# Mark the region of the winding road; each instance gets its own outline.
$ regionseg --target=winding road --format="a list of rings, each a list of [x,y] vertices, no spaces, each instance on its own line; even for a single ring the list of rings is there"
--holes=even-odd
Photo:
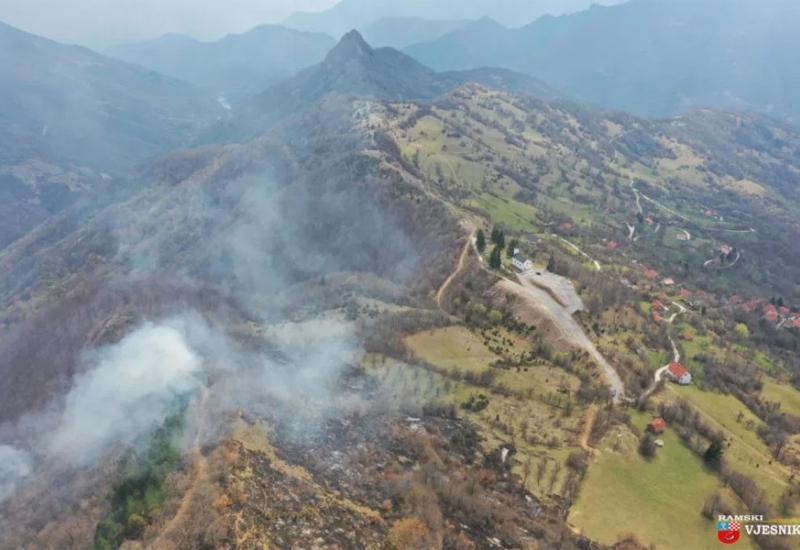
[[[654,392],[671,363],[680,363],[681,359],[681,355],[676,343],[672,335],[667,335],[671,344],[673,355],[672,361],[658,369],[655,373],[653,383],[642,395],[642,398],[647,398]],[[684,306],[676,302],[672,302],[673,305],[679,308],[679,311],[672,314],[667,320],[668,326],[671,327],[678,315],[685,313],[687,311]]]
[[[451,273],[438,290],[436,297],[437,306],[443,310],[442,302],[445,294],[452,282],[463,270],[466,264],[466,259],[468,255],[470,247],[474,245],[474,238],[475,232],[473,231],[469,236],[462,250],[455,270]]]
[[[568,240],[558,235],[554,234],[552,236],[558,239],[563,242],[569,246],[581,255],[593,263],[597,271],[602,271],[602,267],[600,263],[585,252],[576,245]]]

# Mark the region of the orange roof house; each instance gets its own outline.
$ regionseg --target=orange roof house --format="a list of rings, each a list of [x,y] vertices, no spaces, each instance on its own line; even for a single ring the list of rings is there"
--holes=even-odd
[[[647,430],[655,434],[660,434],[665,430],[667,426],[667,422],[662,418],[658,417],[649,422],[647,426]]]
[[[778,322],[780,316],[778,310],[775,306],[771,304],[766,304],[763,309],[763,315],[765,319],[771,322]]]
[[[651,280],[656,279],[659,275],[658,271],[655,270],[650,268],[644,268],[644,269],[643,273],[646,278]]]
[[[689,385],[692,381],[692,376],[688,369],[679,363],[670,363],[666,372],[666,376],[674,382],[683,385]]]

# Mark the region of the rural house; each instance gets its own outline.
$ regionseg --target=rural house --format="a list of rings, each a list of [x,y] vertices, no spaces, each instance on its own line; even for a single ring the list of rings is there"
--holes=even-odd
[[[674,382],[683,385],[688,385],[692,383],[692,376],[688,369],[679,363],[671,363],[668,367],[666,373],[667,377]]]
[[[523,272],[531,270],[533,267],[533,262],[518,255],[517,255],[512,258],[512,263],[518,270]]]
[[[657,435],[663,433],[667,426],[667,422],[662,418],[658,417],[649,422],[647,426],[647,431]]]

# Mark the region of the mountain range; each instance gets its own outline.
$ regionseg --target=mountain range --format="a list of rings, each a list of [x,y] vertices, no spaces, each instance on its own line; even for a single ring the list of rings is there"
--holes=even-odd
[[[556,88],[577,98],[603,106],[650,116],[670,116],[697,107],[724,107],[754,109],[780,116],[799,117],[800,109],[795,99],[800,91],[800,73],[793,55],[800,47],[796,30],[800,24],[800,4],[785,0],[709,0],[701,2],[686,0],[633,0],[616,6],[596,6],[581,12],[558,17],[546,16],[520,28],[505,28],[501,23],[484,19],[428,43],[411,46],[405,51],[421,62],[439,70],[497,66],[534,75]]]
[[[546,14],[558,15],[585,9],[595,3],[589,0],[443,0],[432,2],[425,0],[411,0],[400,2],[389,0],[342,0],[327,10],[317,13],[297,13],[289,17],[283,24],[292,28],[327,33],[337,37],[352,28],[364,29],[369,25],[384,18],[423,18],[428,20],[451,21],[456,13],[459,19],[472,20],[484,17],[491,17],[508,25],[520,25],[528,23]],[[604,4],[616,3],[618,0],[605,0]]]
[[[255,28],[245,33],[230,35],[214,42],[203,42],[184,35],[167,35],[148,42],[118,46],[108,51],[111,56],[149,68],[162,74],[183,80],[232,102],[257,93],[309,66],[318,63],[335,44],[334,39],[324,34],[301,32],[275,25],[263,25]]]
[[[358,31],[347,32],[320,64],[313,66],[249,99],[228,116],[205,137],[205,141],[239,141],[253,138],[280,120],[303,109],[330,94],[373,100],[430,100],[464,82],[475,81],[514,91],[523,91],[547,98],[557,97],[558,93],[533,77],[502,69],[487,68],[462,71],[437,72],[419,63],[412,58],[392,48],[374,48],[367,43]]]
[[[387,17],[370,23],[358,28],[364,39],[374,47],[389,47],[400,49],[419,43],[432,41],[470,22],[466,20],[432,20],[419,17]]]
[[[63,45],[0,23],[0,73],[4,76],[0,90],[0,195],[0,248],[10,242],[67,205],[92,194],[91,190],[99,186],[106,188],[111,180],[129,174],[134,167],[146,159],[189,142],[198,129],[208,124],[222,108],[191,85],[146,69],[103,56],[81,47]]]

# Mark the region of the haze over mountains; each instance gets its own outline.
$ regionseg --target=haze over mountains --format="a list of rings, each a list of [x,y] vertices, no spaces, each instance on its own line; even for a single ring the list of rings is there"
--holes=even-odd
[[[653,116],[672,115],[696,107],[711,106],[756,109],[778,115],[799,116],[800,66],[793,60],[800,49],[800,4],[789,0],[671,0],[633,0],[624,4],[608,7],[597,6],[579,13],[558,17],[544,17],[519,29],[505,29],[499,24],[485,19],[428,43],[408,47],[407,52],[425,64],[441,70],[491,66],[499,66],[530,74],[575,97],[607,107]]]
[[[0,248],[19,237],[52,214],[82,197],[91,195],[94,188],[131,171],[137,164],[152,156],[188,142],[198,129],[208,124],[221,109],[213,100],[190,85],[143,68],[108,58],[81,47],[64,45],[0,24],[0,130]]]
[[[324,34],[300,32],[276,25],[263,25],[242,34],[229,35],[215,42],[202,42],[187,36],[169,35],[147,42],[120,46],[110,49],[109,54],[120,59],[141,65],[164,74],[183,80],[233,101],[255,94],[307,67],[320,61],[335,44],[334,39]]]
[[[358,29],[368,43],[375,47],[390,47],[401,49],[414,44],[431,41],[469,23],[467,20],[431,20],[420,17],[390,17],[377,20]]]
[[[206,136],[205,141],[239,141],[253,138],[266,128],[332,93],[346,97],[376,100],[430,100],[463,83],[470,81],[480,82],[508,90],[528,92],[548,99],[559,95],[546,85],[532,77],[502,69],[487,68],[465,71],[437,72],[419,63],[412,58],[393,48],[374,48],[367,43],[358,31],[349,31],[327,55],[323,61],[268,89],[245,102],[228,116]]]
[[[433,2],[426,0],[410,0],[401,2],[390,0],[342,0],[330,9],[316,13],[297,13],[286,19],[284,24],[292,28],[322,32],[337,36],[353,28],[362,28],[376,21],[386,18],[422,18],[430,20],[452,20],[456,14],[458,19],[472,20],[487,16],[509,25],[522,25],[546,14],[557,15],[576,11],[587,8],[594,3],[590,0],[441,0]],[[614,3],[619,0],[609,0],[601,3]]]

